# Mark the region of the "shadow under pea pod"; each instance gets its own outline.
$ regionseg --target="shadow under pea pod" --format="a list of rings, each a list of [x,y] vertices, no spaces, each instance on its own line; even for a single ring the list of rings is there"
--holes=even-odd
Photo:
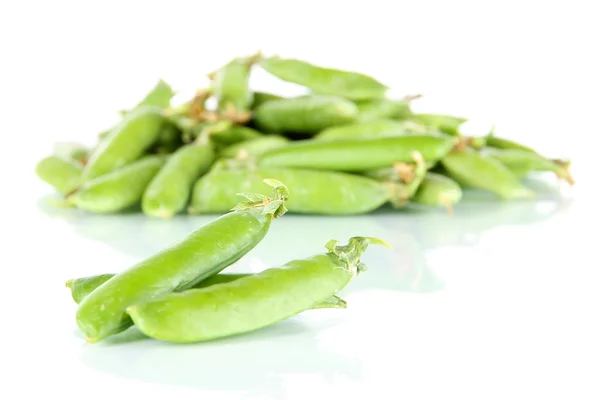
[[[257,331],[212,341],[190,344],[174,344],[153,340],[148,338],[125,344],[104,343],[82,346],[80,360],[88,367],[124,378],[208,390],[228,391],[242,395],[261,395],[276,399],[287,399],[283,383],[288,376],[311,375],[330,381],[341,376],[351,380],[362,380],[361,364],[353,353],[349,354],[333,342],[339,341],[335,326],[337,322],[336,310],[307,310],[307,312],[326,314],[316,318],[312,315],[304,320],[302,314],[290,319]],[[347,346],[351,348],[350,338]]]

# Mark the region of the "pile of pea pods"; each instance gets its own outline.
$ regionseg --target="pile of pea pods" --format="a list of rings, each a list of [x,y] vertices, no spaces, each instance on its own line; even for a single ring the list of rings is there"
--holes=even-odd
[[[133,108],[121,112],[121,121],[100,134],[94,148],[77,145],[63,146],[37,163],[36,174],[63,197],[59,204],[94,213],[112,213],[136,209],[150,217],[170,218],[178,214],[217,214],[227,212],[236,201],[240,192],[267,194],[263,179],[274,179],[284,182],[292,194],[287,206],[291,213],[325,215],[355,215],[369,213],[385,205],[400,209],[414,204],[451,211],[462,199],[465,188],[489,192],[501,200],[535,198],[535,192],[524,184],[524,178],[542,172],[554,173],[558,179],[573,184],[569,159],[552,159],[523,144],[497,136],[493,131],[476,137],[461,134],[461,126],[468,120],[462,117],[414,112],[411,105],[417,96],[391,98],[387,85],[362,73],[323,67],[305,61],[258,54],[233,59],[206,75],[211,83],[180,104],[172,104],[176,92],[162,79]],[[256,69],[262,69],[277,79],[305,87],[308,94],[291,97],[285,97],[252,89],[251,76]]]

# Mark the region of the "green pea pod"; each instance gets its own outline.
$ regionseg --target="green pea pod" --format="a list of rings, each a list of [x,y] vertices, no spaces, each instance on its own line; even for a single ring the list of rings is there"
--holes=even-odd
[[[362,139],[338,141],[328,141],[308,140],[293,143],[281,148],[265,152],[258,160],[258,165],[262,167],[299,168],[345,171],[364,171],[388,167],[397,162],[411,162],[415,151],[420,153],[426,162],[434,162],[446,156],[454,146],[457,138],[445,135],[411,135],[376,139]]]
[[[182,240],[119,273],[96,289],[81,302],[76,313],[77,324],[90,344],[127,329],[129,325],[126,308],[167,292],[187,290],[207,278],[218,273],[241,258],[258,244],[265,237],[273,220],[280,217],[287,211],[284,203],[288,196],[287,188],[278,181],[269,180],[265,182],[274,188],[272,198],[251,194],[244,194],[249,201],[240,203],[230,212],[199,228]]]
[[[463,152],[453,152],[444,157],[441,161],[441,163],[448,176],[462,185],[490,192],[504,199],[521,199],[534,197],[534,192],[522,185],[517,177],[506,167],[500,162],[493,158],[472,150],[468,150]]]
[[[560,179],[564,180],[573,186],[574,182],[569,170],[569,166],[555,160],[548,159],[534,152],[526,151],[518,149],[499,149],[489,148],[485,150],[485,155],[493,158],[499,161],[518,177],[523,177],[533,172],[552,172]]]
[[[254,109],[254,120],[258,128],[262,131],[276,133],[286,132],[315,133],[332,126],[340,125],[354,121],[358,114],[358,108],[354,103],[341,97],[317,95],[313,95],[269,101]]]
[[[162,108],[166,108],[170,106],[171,99],[176,94],[168,83],[161,79],[156,84],[146,95],[134,108],[138,108],[144,106],[154,106]]]
[[[372,139],[399,136],[414,134],[424,134],[429,132],[424,126],[410,121],[398,121],[390,119],[380,119],[363,122],[358,122],[331,127],[320,132],[314,136],[314,140],[335,140],[358,139]]]
[[[162,341],[185,343],[210,340],[257,330],[289,318],[311,308],[334,295],[348,285],[353,278],[365,270],[367,266],[359,259],[370,243],[390,246],[385,242],[374,238],[352,237],[347,245],[341,246],[333,239],[326,244],[327,252],[306,258],[291,261],[280,267],[271,268],[256,274],[231,282],[200,289],[194,289],[181,293],[169,293],[129,306],[127,312],[141,331],[148,336]]]
[[[431,172],[427,172],[417,191],[411,200],[415,203],[435,207],[445,207],[450,215],[451,214],[453,205],[457,204],[462,198],[462,190],[459,184],[447,177],[443,175]]]
[[[109,135],[102,140],[97,148],[93,153],[83,171],[83,178],[85,182],[118,169],[140,158],[145,152],[158,138],[163,127],[164,119],[159,108],[145,106],[128,113],[118,125],[110,131]]]
[[[216,130],[209,135],[212,141],[219,145],[226,146],[249,140],[260,138],[264,136],[263,134],[256,130],[246,126],[238,125],[232,125],[227,128],[222,130]]]
[[[96,213],[111,213],[121,211],[137,204],[141,201],[144,191],[165,162],[165,156],[148,155],[117,170],[86,182],[75,192],[67,197],[67,203],[83,210]]]
[[[217,101],[219,111],[245,111],[251,108],[253,100],[253,93],[249,87],[249,79],[252,65],[254,61],[252,58],[235,58],[214,73],[212,84],[212,91]]]
[[[518,150],[531,153],[538,154],[535,150],[531,148],[511,140],[497,137],[495,136],[489,136],[485,138],[485,145],[489,147],[500,149],[511,150]]]
[[[189,144],[182,147],[170,156],[166,163],[154,177],[144,192],[141,205],[143,212],[147,215],[166,219],[171,217],[184,209],[188,203],[193,184],[198,178],[209,170],[215,158],[213,145],[207,139],[198,143]]]
[[[227,147],[220,152],[220,156],[225,157],[239,158],[244,159],[250,157],[256,157],[271,149],[277,149],[286,146],[291,142],[288,138],[278,135],[265,135],[265,136],[258,138],[246,140]]]
[[[36,175],[43,181],[50,185],[62,195],[68,195],[77,189],[81,184],[82,166],[75,161],[63,158],[55,155],[51,155],[43,158],[37,164],[35,168]]]
[[[356,103],[359,113],[357,120],[363,122],[378,120],[384,118],[389,118],[402,119],[410,117],[412,114],[409,101],[405,100],[394,100],[386,98],[360,101]]]
[[[189,209],[190,214],[220,213],[226,211],[239,192],[254,192],[264,194],[266,191],[261,183],[268,176],[286,183],[290,191],[294,196],[289,199],[286,205],[290,212],[302,214],[347,215],[363,214],[378,208],[388,201],[393,201],[399,194],[394,185],[390,185],[362,176],[345,173],[323,171],[277,168],[261,168],[241,170],[215,170],[199,179],[194,187]]]
[[[275,100],[283,99],[285,97],[269,93],[257,91],[258,92],[254,92],[252,107],[250,108],[255,109],[259,106],[268,101]]]
[[[389,87],[371,77],[361,73],[317,66],[297,59],[284,59],[277,56],[261,59],[260,66],[266,71],[282,80],[304,86],[308,88],[313,92],[317,94],[340,96],[352,100],[362,100],[380,98],[384,97]]]
[[[444,133],[455,136],[459,136],[459,127],[468,120],[466,118],[440,114],[433,114],[422,113],[418,114],[412,114],[409,119],[429,127],[437,129]]]
[[[102,274],[98,275],[85,277],[70,280],[66,282],[66,286],[71,290],[71,295],[76,304],[78,304],[99,286],[117,274]],[[253,275],[248,273],[240,273],[236,274],[228,273],[221,273],[212,276],[196,284],[193,288],[203,288],[218,284],[230,282],[245,277]],[[347,308],[347,302],[337,296],[333,296],[322,302],[315,305],[312,309],[318,309],[331,308],[336,309]],[[131,320],[131,325],[134,325]]]

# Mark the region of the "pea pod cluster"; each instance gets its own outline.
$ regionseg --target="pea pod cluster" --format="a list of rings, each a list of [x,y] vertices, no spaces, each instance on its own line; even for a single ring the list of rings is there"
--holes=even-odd
[[[262,180],[267,178],[284,179],[297,195],[288,203],[290,213],[323,215],[366,214],[386,206],[390,209],[417,207],[452,210],[464,197],[464,191],[486,191],[501,201],[532,199],[536,194],[528,185],[529,178],[546,172],[571,185],[575,182],[570,172],[571,159],[547,156],[512,138],[498,136],[494,131],[477,136],[462,134],[467,117],[416,110],[414,102],[422,97],[419,93],[394,98],[385,82],[362,72],[260,53],[233,57],[206,75],[207,85],[195,89],[194,95],[175,103],[175,90],[162,79],[127,110],[118,112],[119,121],[99,134],[95,144],[63,146],[44,156],[35,167],[35,173],[63,199],[52,203],[95,213],[141,212],[150,218],[171,218],[179,214],[226,213],[240,191],[263,191]],[[305,94],[289,96],[264,90],[253,79],[258,70],[276,80],[303,87]]]

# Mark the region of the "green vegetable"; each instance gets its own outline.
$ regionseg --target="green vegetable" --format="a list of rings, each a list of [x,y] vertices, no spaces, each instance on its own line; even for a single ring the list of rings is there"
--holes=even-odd
[[[53,155],[44,158],[38,162],[35,168],[35,173],[41,180],[50,185],[62,195],[68,195],[77,189],[81,184],[82,167],[77,162]]]

